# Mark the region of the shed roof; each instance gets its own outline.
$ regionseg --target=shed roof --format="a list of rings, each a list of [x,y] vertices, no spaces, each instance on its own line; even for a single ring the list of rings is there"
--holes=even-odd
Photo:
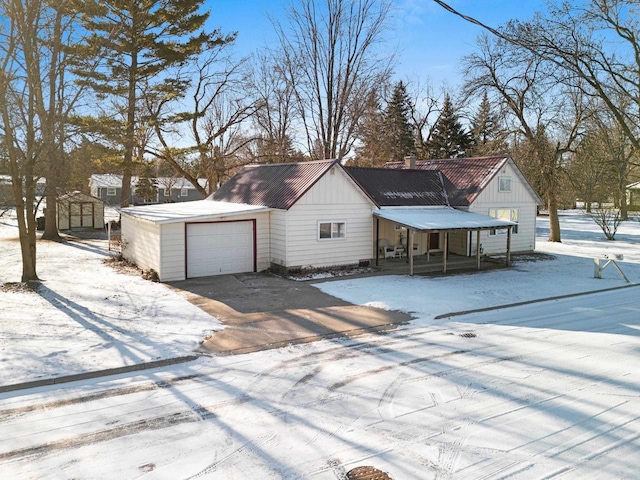
[[[278,209],[288,210],[332,167],[339,163],[336,159],[306,162],[259,165],[247,165],[223,185],[210,197],[214,200],[252,205],[258,205]]]
[[[504,164],[510,161],[510,156],[496,156],[423,160],[416,161],[415,168],[419,170],[436,170],[441,172],[444,178],[444,182],[450,206],[469,206],[490,182]],[[397,169],[404,169],[404,162],[388,162],[384,168]]]
[[[78,201],[98,203],[104,203],[103,200],[79,191],[74,191],[59,196],[57,201],[65,201],[70,200],[70,201],[74,200]]]
[[[440,206],[449,205],[443,182],[442,175],[437,171],[409,170],[402,170],[375,168],[345,167],[345,170],[352,178],[369,196],[377,206]]]
[[[228,216],[269,211],[267,207],[235,203],[224,202],[209,200],[200,200],[196,201],[179,203],[171,203],[123,208],[120,213],[157,224],[161,224],[185,222],[204,222]]]
[[[420,208],[408,208],[386,208],[374,210],[373,215],[418,231],[453,230],[468,230],[501,229],[516,225],[514,222],[502,220],[489,216],[458,210],[452,207]]]

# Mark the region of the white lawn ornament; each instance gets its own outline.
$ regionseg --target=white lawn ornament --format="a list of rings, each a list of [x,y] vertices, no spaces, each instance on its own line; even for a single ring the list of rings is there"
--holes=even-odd
[[[615,260],[608,255],[603,255],[603,258],[594,258],[594,278],[602,279],[602,272],[608,265],[612,264],[618,271],[627,283],[631,283],[616,262],[616,260],[623,260],[624,257],[623,254],[614,254]]]

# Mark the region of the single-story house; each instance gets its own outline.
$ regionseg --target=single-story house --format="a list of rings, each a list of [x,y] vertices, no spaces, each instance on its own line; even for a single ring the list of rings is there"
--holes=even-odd
[[[145,200],[136,196],[136,188],[140,180],[139,176],[132,176],[131,181],[131,192],[130,203],[133,205],[139,205],[161,203],[165,203],[188,202],[202,199],[202,195],[190,182],[183,178],[173,177],[157,177],[153,179],[154,186],[157,191],[154,199],[150,201]],[[109,205],[119,205],[122,186],[122,175],[112,174],[93,174],[90,178],[89,185],[91,195],[102,200]],[[206,179],[202,178],[197,181],[202,187],[206,189],[207,183]]]
[[[413,245],[409,256],[443,250],[469,256],[510,251],[532,251],[535,246],[535,212],[539,199],[509,157],[488,157],[482,159],[453,159],[448,167],[403,170],[396,165],[387,169],[367,169],[344,167],[337,161],[329,160],[299,163],[246,166],[206,200],[187,203],[134,207],[122,209],[122,237],[124,257],[145,269],[154,269],[162,282],[201,276],[258,271],[267,269],[288,270],[368,263],[380,255],[381,245]],[[465,160],[470,164],[471,179],[464,179],[463,166]]]
[[[86,229],[100,229],[104,228],[104,203],[102,200],[77,191],[63,195],[58,198],[57,213],[58,228],[61,230]]]

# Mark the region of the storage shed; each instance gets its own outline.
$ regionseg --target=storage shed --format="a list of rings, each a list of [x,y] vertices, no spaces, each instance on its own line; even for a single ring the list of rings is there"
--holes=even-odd
[[[86,229],[100,229],[104,228],[104,203],[102,200],[77,191],[58,197],[58,204],[57,214],[58,228],[61,230]]]

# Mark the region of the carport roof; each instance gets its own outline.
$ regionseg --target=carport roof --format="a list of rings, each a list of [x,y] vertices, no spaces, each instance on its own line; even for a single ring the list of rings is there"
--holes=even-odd
[[[122,209],[121,213],[157,224],[163,224],[185,222],[202,222],[227,217],[244,214],[249,214],[270,211],[268,207],[208,200],[141,206]]]
[[[480,214],[467,212],[448,207],[430,208],[386,208],[373,211],[373,215],[378,218],[384,219],[414,230],[421,231],[450,230],[468,230],[501,229],[516,225],[515,223]]]

